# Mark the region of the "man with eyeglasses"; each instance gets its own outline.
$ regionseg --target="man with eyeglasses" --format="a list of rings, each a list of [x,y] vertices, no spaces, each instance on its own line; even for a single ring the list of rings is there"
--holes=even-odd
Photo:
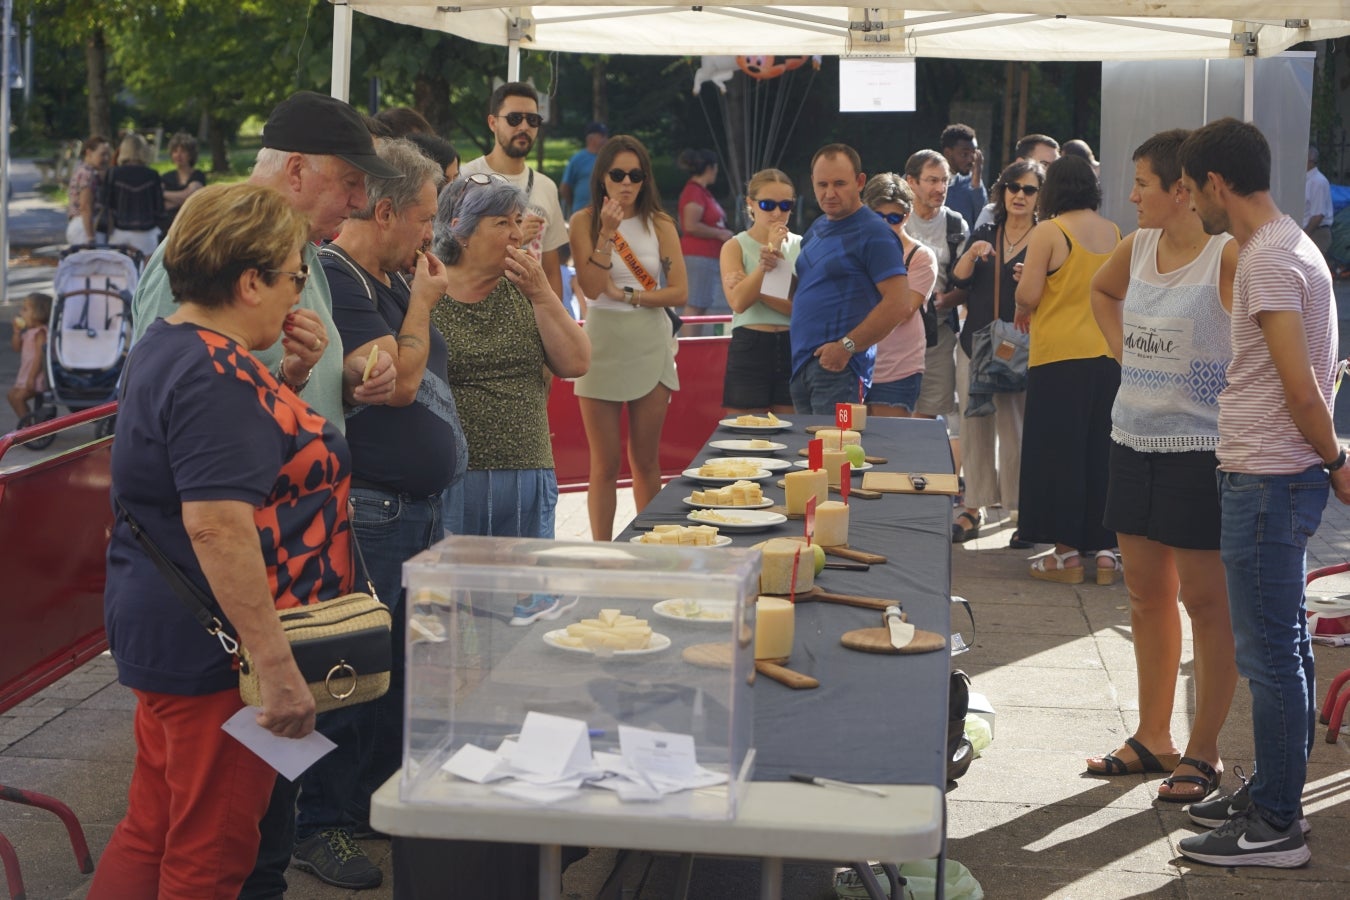
[[[796,265],[796,284],[791,315],[792,376],[790,386],[794,408],[801,414],[833,416],[837,402],[859,403],[871,382],[877,342],[889,334],[905,315],[908,289],[902,248],[891,229],[861,202],[861,192],[866,180],[857,151],[845,144],[830,144],[815,152],[810,168],[815,197],[824,215],[814,221],[803,237]]]
[[[925,356],[925,369],[915,414],[927,418],[946,417],[956,470],[960,472],[961,460],[959,449],[960,418],[957,414],[955,351],[959,326],[956,308],[963,299],[964,291],[949,288],[952,268],[969,235],[969,227],[962,216],[945,205],[949,180],[949,168],[945,158],[933,150],[921,150],[912,155],[906,163],[904,175],[915,196],[914,210],[906,226],[909,233],[931,250],[938,262],[938,274],[932,301],[938,320],[936,343],[928,347]]]
[[[526,160],[538,137],[543,120],[539,113],[538,93],[533,86],[520,82],[509,82],[495,88],[489,100],[487,123],[494,136],[494,145],[487,155],[462,165],[461,174],[498,174],[526,193],[529,205],[523,224],[524,239],[521,246],[539,259],[551,287],[561,299],[563,292],[559,249],[568,243],[566,221],[560,204],[558,188],[552,179],[528,165]]]
[[[402,174],[377,156],[371,136],[360,115],[350,105],[331,97],[301,90],[280,103],[268,118],[250,182],[277,190],[292,207],[308,215],[312,242],[332,237],[352,213],[366,205],[365,175],[396,179]],[[381,350],[369,379],[362,380],[367,360],[354,353],[345,355],[332,315],[332,298],[314,245],[302,247],[302,264],[306,274],[297,307],[284,327],[282,340],[272,347],[252,353],[338,429],[345,432],[345,406],[387,403],[393,396],[396,374],[391,355]],[[294,841],[296,785],[280,775],[260,828],[261,834],[257,863],[240,893],[240,900],[274,900],[286,892],[285,868],[289,865]],[[147,265],[133,300],[133,333],[137,340],[154,320],[171,314],[177,309],[162,262],[164,247],[162,243]]]
[[[352,458],[350,527],[359,552],[356,568],[358,579],[367,574],[378,596],[392,609],[395,636],[402,636],[405,614],[401,578],[402,562],[441,539],[441,493],[465,467],[467,450],[450,389],[445,382],[447,343],[430,323],[431,310],[448,287],[445,266],[428,251],[443,169],[408,140],[387,140],[378,147],[379,157],[402,174],[398,179],[366,178],[366,207],[351,214],[338,237],[318,252],[333,297],[333,317],[345,351],[364,359],[373,351],[391,354],[396,372],[395,393],[388,404],[362,408],[348,418],[346,435]],[[403,640],[394,639],[389,692],[375,701],[319,714],[316,728],[338,746],[301,775],[293,865],[336,887],[359,889],[379,886],[383,874],[354,840],[356,834],[368,831],[370,793],[400,767],[402,754]],[[415,271],[411,285],[402,272]]]

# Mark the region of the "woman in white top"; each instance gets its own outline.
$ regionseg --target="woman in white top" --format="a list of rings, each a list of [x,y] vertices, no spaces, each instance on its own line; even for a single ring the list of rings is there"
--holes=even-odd
[[[1218,400],[1230,355],[1230,314],[1238,245],[1227,235],[1207,236],[1182,184],[1178,150],[1189,132],[1179,129],[1155,134],[1134,152],[1136,171],[1131,201],[1137,205],[1140,229],[1119,245],[1092,283],[1092,310],[1113,354],[1122,364],[1121,384],[1112,412],[1112,437],[1105,525],[1117,532],[1129,594],[1140,703],[1140,726],[1117,753],[1086,760],[1089,772],[1106,775],[1171,771],[1157,793],[1161,801],[1198,802],[1218,787],[1222,772],[1217,742],[1238,679],[1224,570],[1219,551],[1220,512],[1217,492]],[[1170,728],[1181,647],[1178,593],[1193,626],[1195,715],[1185,753],[1178,754]]]
[[[591,203],[571,219],[570,243],[582,292],[590,299],[585,325],[592,349],[590,370],[574,384],[590,449],[588,508],[593,540],[612,540],[617,481],[622,455],[620,423],[624,405],[628,407],[628,456],[638,512],[661,490],[660,436],[671,392],[680,388],[675,366],[671,322],[666,308],[683,306],[687,296],[687,279],[675,221],[662,210],[646,148],[633,136],[615,135],[600,149],[591,178]]]
[[[794,410],[790,395],[791,355],[789,332],[791,312],[790,283],[802,237],[789,231],[789,221],[795,202],[795,188],[789,176],[776,168],[759,170],[747,183],[747,207],[752,226],[723,243],[720,256],[721,278],[725,295],[734,314],[724,382],[723,405],[728,415],[763,412],[790,413]]]

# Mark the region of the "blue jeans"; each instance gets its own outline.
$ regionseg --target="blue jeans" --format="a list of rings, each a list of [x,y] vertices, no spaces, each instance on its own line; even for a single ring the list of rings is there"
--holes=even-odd
[[[295,839],[301,840],[320,830],[339,827],[362,828],[368,823],[370,794],[402,765],[405,639],[402,570],[404,561],[442,539],[442,494],[419,498],[365,487],[351,489],[351,523],[356,544],[353,548],[354,590],[366,591],[366,571],[379,597],[393,612],[393,665],[389,692],[375,701],[319,714],[316,728],[338,745],[301,776]]]
[[[1251,798],[1272,824],[1284,828],[1297,819],[1317,722],[1314,666],[1305,608],[1306,544],[1318,528],[1329,494],[1329,476],[1317,465],[1295,475],[1253,475],[1220,471],[1218,475],[1221,510],[1221,556],[1225,567],[1239,673],[1248,680],[1252,698],[1256,770],[1251,785]]]
[[[444,520],[446,533],[486,536],[553,538],[558,491],[555,469],[471,470],[444,492]]]
[[[836,403],[860,403],[860,380],[856,372],[849,368],[837,373],[827,371],[820,364],[818,358],[813,357],[794,374],[791,380],[790,387],[793,404],[797,413],[805,415],[834,415]]]

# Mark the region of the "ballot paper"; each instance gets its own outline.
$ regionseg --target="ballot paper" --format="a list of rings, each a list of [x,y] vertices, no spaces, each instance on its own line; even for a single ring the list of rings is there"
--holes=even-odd
[[[472,744],[465,744],[442,765],[442,770],[469,781],[482,784],[511,777],[504,759],[496,753]]]
[[[319,759],[336,747],[335,743],[315,730],[303,738],[293,739],[278,736],[257,724],[256,717],[262,710],[257,707],[246,706],[242,708],[221,726],[224,731],[238,741],[289,780],[295,780]]]
[[[791,294],[791,283],[794,273],[794,266],[785,260],[780,260],[773,270],[764,273],[760,294],[779,299],[788,299]]]
[[[587,723],[583,720],[533,712],[527,713],[510,762],[513,767],[527,773],[558,777],[571,773],[585,771],[591,768],[592,757]]]

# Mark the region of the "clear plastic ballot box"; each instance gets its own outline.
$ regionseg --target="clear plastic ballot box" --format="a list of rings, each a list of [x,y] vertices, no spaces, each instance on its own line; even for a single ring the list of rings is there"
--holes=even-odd
[[[407,660],[405,754],[399,796],[404,803],[453,806],[530,807],[652,816],[732,819],[753,767],[751,690],[754,678],[754,621],[760,562],[758,550],[452,536],[405,563]],[[690,737],[699,775],[689,774]]]

